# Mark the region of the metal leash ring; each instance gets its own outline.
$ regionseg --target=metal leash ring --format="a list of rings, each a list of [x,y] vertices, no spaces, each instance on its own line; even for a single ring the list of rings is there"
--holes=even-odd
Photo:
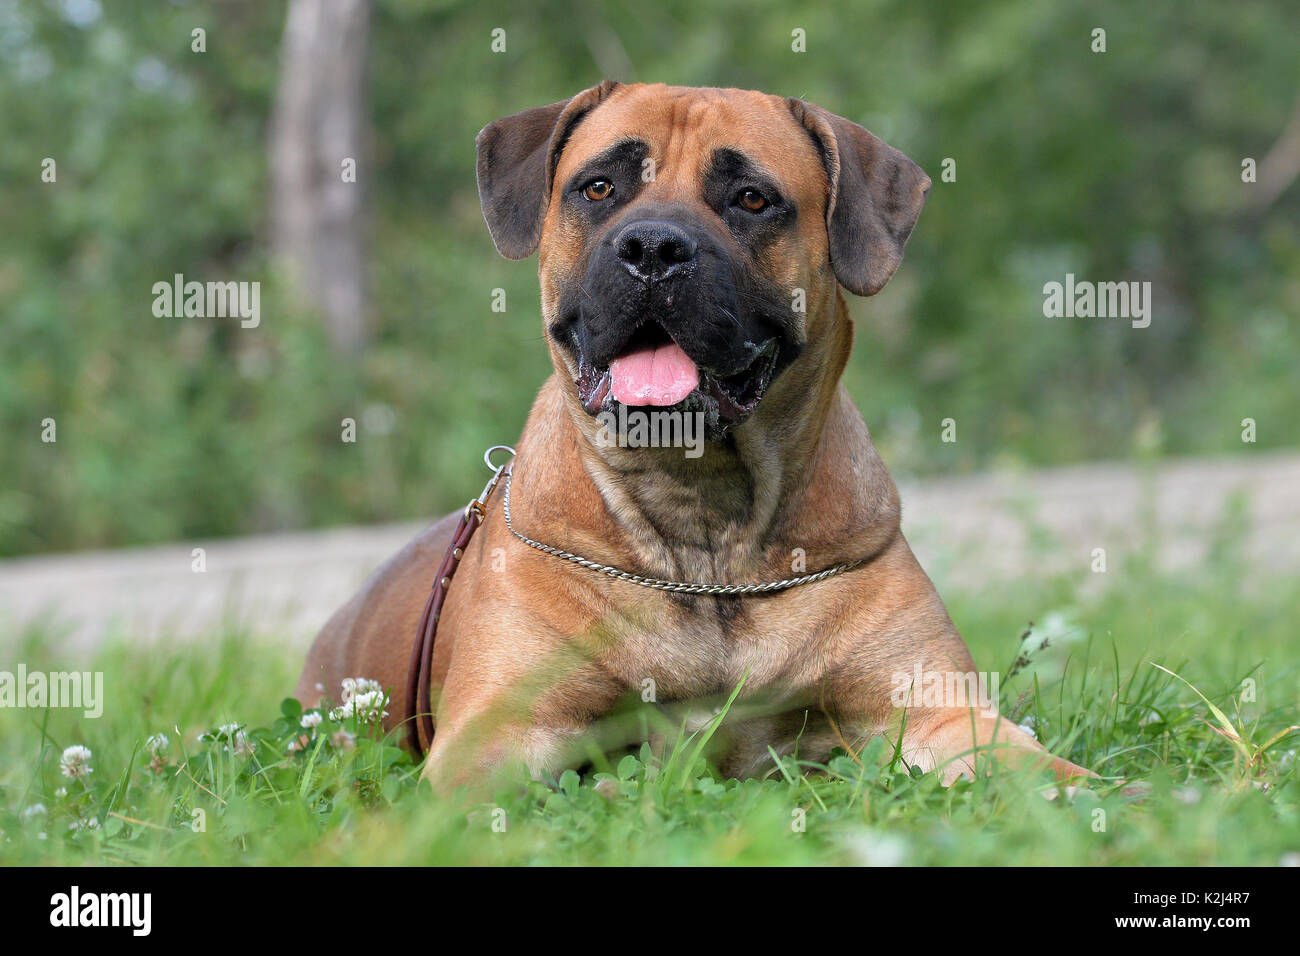
[[[484,463],[493,472],[492,476],[485,485],[479,496],[472,500],[467,504],[464,514],[467,519],[471,511],[477,512],[481,520],[485,515],[486,501],[497,484],[503,471],[510,465],[517,453],[513,447],[505,445],[494,445],[484,452]],[[510,457],[499,466],[492,464],[492,454],[500,450],[510,452]]]

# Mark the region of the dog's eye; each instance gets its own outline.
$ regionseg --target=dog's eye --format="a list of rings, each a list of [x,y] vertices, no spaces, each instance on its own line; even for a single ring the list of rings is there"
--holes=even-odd
[[[750,212],[759,212],[768,206],[768,201],[765,196],[753,189],[745,189],[737,197],[738,204]]]
[[[582,189],[582,193],[588,201],[598,202],[607,198],[614,192],[614,187],[611,182],[604,180],[594,180]]]

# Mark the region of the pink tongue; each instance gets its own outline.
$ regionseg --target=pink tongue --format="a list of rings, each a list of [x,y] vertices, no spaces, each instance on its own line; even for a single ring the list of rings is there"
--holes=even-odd
[[[612,396],[618,401],[630,406],[672,406],[686,398],[699,384],[699,373],[694,363],[678,345],[670,343],[663,345],[644,349],[617,359],[610,366]]]

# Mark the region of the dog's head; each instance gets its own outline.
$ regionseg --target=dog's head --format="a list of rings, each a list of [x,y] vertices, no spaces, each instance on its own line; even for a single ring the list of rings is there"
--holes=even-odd
[[[710,437],[719,437],[752,414],[775,379],[795,361],[830,312],[838,283],[860,296],[879,292],[901,261],[905,243],[918,217],[931,182],[915,163],[861,127],[800,100],[746,91],[604,83],[562,102],[521,112],[489,124],[477,138],[478,185],[484,215],[497,248],[505,257],[520,259],[539,249],[543,315],[557,372],[574,383],[575,398],[593,416],[618,405],[704,412]]]

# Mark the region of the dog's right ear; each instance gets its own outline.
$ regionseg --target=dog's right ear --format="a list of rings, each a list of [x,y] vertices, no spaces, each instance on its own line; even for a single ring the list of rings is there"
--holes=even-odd
[[[562,149],[579,122],[617,86],[616,82],[606,81],[566,100],[520,112],[492,122],[482,129],[476,138],[477,158],[476,165],[478,190],[483,214],[497,250],[508,259],[523,259],[537,250],[548,205],[554,173]]]

